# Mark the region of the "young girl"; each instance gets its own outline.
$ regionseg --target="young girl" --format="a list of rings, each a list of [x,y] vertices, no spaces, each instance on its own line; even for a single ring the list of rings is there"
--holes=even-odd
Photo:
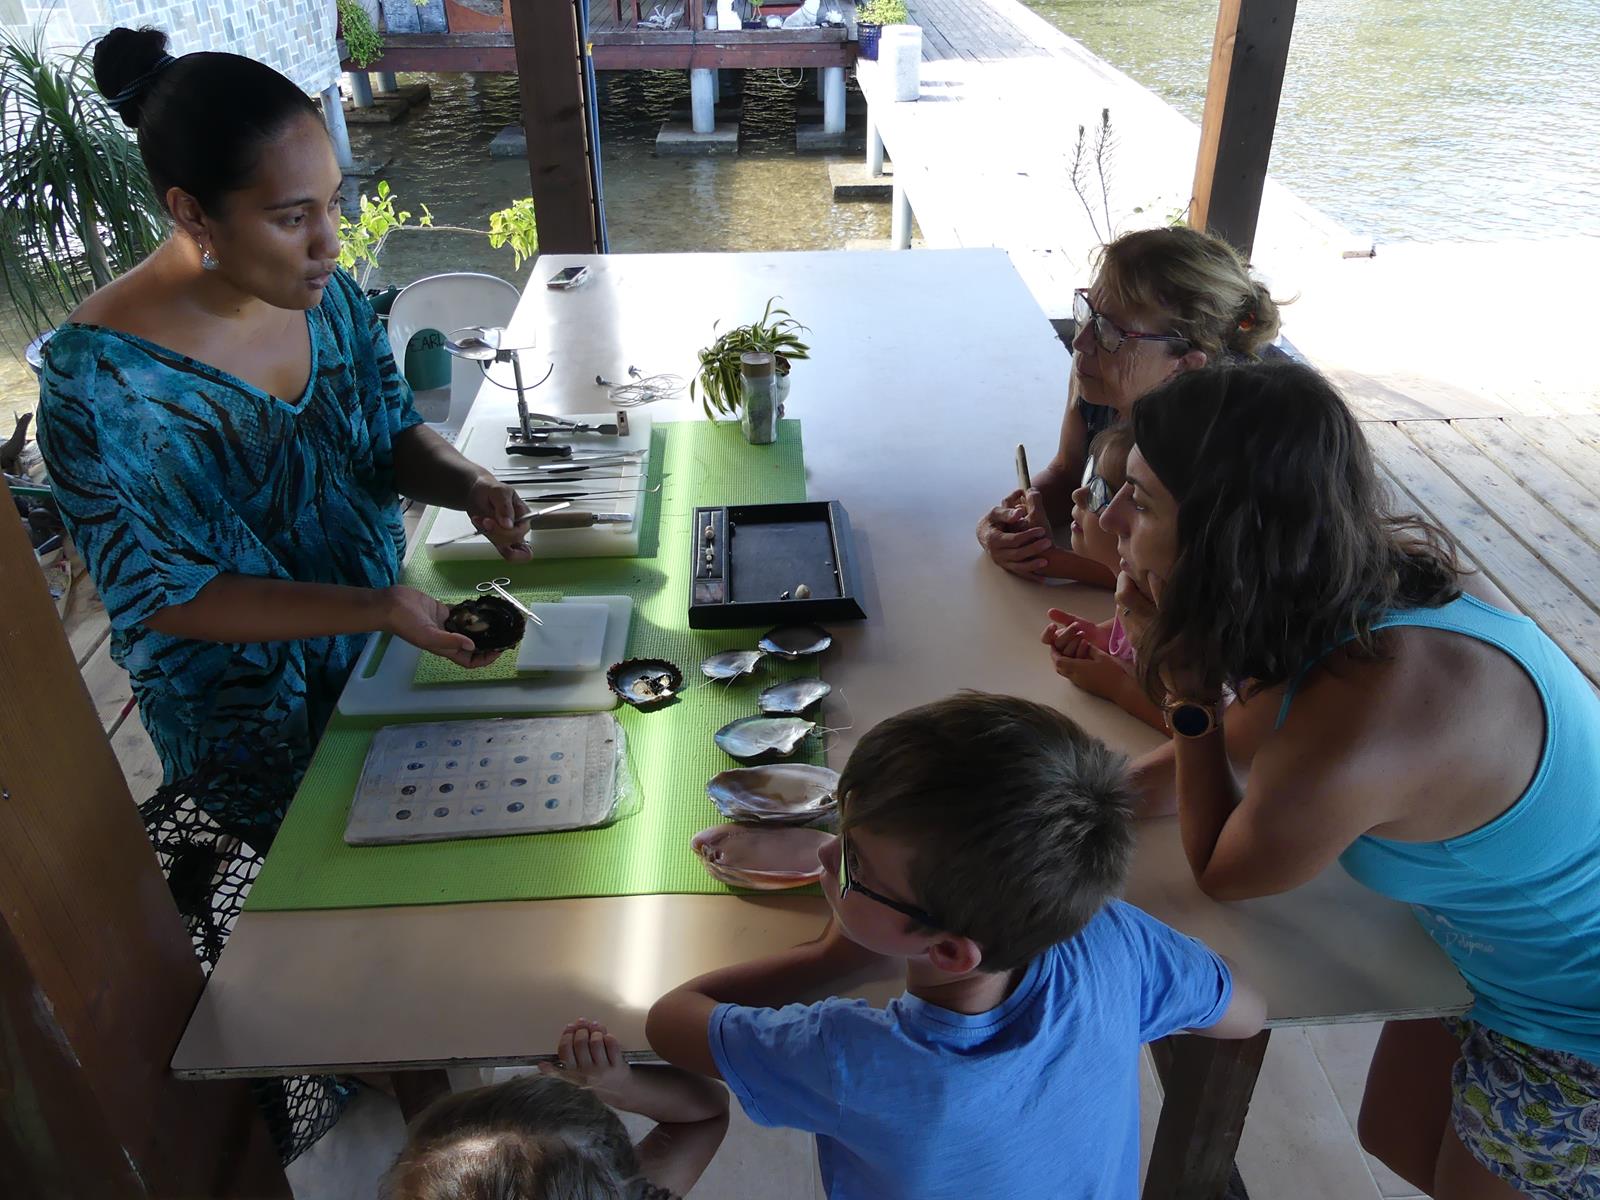
[[[618,1040],[599,1023],[581,1019],[566,1026],[559,1039],[556,1064],[540,1063],[538,1073],[442,1098],[416,1119],[406,1147],[383,1181],[383,1200],[468,1200],[514,1196],[521,1200],[675,1200],[694,1185],[720,1145],[728,1124],[727,1093],[717,1082],[670,1067],[632,1067],[624,1061]],[[621,1122],[607,1105],[661,1122],[635,1146]]]
[[[1054,669],[1085,692],[1109,700],[1163,733],[1168,733],[1164,714],[1145,694],[1133,674],[1134,655],[1132,646],[1117,617],[1098,625],[1053,607],[1040,641],[1049,646]],[[1101,528],[1099,516],[1125,481],[1127,457],[1133,442],[1131,426],[1125,422],[1100,432],[1091,444],[1081,486],[1072,493],[1071,546],[1073,553],[1101,564],[1114,574],[1119,570],[1117,536]]]

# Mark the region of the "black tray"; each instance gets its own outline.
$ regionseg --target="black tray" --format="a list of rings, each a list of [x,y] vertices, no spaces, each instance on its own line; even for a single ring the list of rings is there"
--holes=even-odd
[[[691,568],[693,582],[688,617],[691,629],[739,628],[760,625],[864,619],[848,515],[838,502],[808,502],[697,508],[694,513]],[[811,595],[801,599],[794,594],[803,584]]]

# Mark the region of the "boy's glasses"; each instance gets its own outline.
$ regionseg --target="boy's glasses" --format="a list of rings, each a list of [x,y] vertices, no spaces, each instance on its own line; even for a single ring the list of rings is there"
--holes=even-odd
[[[922,925],[934,929],[942,928],[942,924],[925,910],[876,892],[853,878],[850,866],[851,857],[845,833],[841,830],[839,836],[839,896],[841,900],[853,891],[906,916]]]
[[[1089,491],[1087,509],[1090,514],[1098,514],[1110,505],[1113,493],[1107,481],[1096,472],[1096,456],[1091,453],[1086,460],[1081,486]]]
[[[1098,346],[1108,354],[1116,354],[1126,341],[1159,341],[1179,343],[1186,349],[1190,346],[1188,339],[1175,335],[1163,335],[1124,330],[1108,318],[1094,309],[1089,299],[1089,288],[1079,288],[1074,290],[1073,314],[1076,325],[1080,329],[1092,324]]]

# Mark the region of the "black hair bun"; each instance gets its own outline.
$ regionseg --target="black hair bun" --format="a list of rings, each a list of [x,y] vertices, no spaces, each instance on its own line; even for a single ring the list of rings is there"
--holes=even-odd
[[[94,50],[93,68],[96,85],[101,94],[110,100],[128,91],[130,87],[155,70],[167,53],[168,37],[162,30],[150,27],[135,29],[119,27],[111,30],[100,39]],[[137,129],[144,99],[148,92],[148,87],[139,89],[121,104],[113,105],[127,127]]]

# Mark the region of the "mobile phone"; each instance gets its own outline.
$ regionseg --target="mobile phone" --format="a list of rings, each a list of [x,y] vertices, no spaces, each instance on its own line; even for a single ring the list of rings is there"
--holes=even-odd
[[[547,287],[556,290],[569,290],[578,286],[588,278],[589,270],[588,266],[565,267],[547,280]]]
[[[1025,492],[1031,490],[1032,484],[1024,445],[1018,444],[1016,451],[1016,467],[1019,487]]]

